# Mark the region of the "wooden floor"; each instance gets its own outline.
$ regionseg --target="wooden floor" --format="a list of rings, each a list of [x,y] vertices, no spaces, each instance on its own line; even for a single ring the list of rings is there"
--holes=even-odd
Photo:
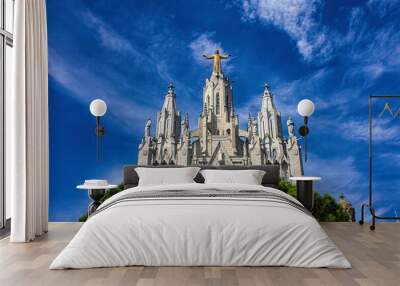
[[[348,270],[332,269],[311,269],[280,267],[134,267],[91,269],[85,270],[48,270],[49,264],[73,236],[80,227],[81,223],[50,223],[49,233],[36,241],[28,244],[10,244],[7,237],[0,241],[0,286],[35,285],[69,286],[80,285],[133,285],[142,286],[165,285],[169,286],[190,285],[225,285],[229,286],[240,285],[258,286],[265,285],[376,285],[400,285],[400,223],[379,223],[375,232],[369,230],[368,225],[360,226],[354,223],[324,223],[323,227],[344,253],[352,264],[353,268]]]

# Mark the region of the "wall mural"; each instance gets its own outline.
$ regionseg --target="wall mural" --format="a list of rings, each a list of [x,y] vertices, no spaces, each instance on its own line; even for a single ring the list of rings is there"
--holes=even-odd
[[[400,38],[397,14],[400,4],[392,1],[346,1],[342,3],[325,1],[301,1],[288,12],[286,1],[206,1],[182,4],[174,1],[76,1],[48,1],[50,148],[50,221],[75,221],[86,212],[89,202],[88,193],[75,187],[89,179],[105,179],[111,184],[122,183],[122,165],[129,164],[257,164],[280,163],[282,177],[301,174],[323,177],[314,185],[321,195],[328,193],[349,209],[350,203],[358,210],[368,199],[368,95],[373,94],[400,94]],[[398,169],[399,115],[396,101],[376,106],[375,116],[382,117],[375,130],[379,143],[379,176],[374,191],[374,202],[377,214],[393,216],[400,211],[399,181],[394,173]],[[297,131],[304,119],[297,114],[296,103],[305,98],[312,99],[316,108],[311,120],[307,162],[301,161],[304,142]],[[101,156],[96,160],[95,123],[88,104],[98,98],[107,102],[107,112],[100,121],[107,131],[101,141]]]
[[[229,55],[219,54],[218,48],[213,55],[203,55],[207,59],[214,59],[211,77],[206,80],[203,88],[202,107],[198,121],[198,128],[189,131],[189,120],[188,115],[181,121],[181,115],[176,108],[176,95],[172,83],[168,88],[161,111],[157,113],[156,137],[152,137],[150,132],[151,122],[149,118],[146,123],[144,135],[138,149],[138,165],[180,165],[184,166],[197,165],[256,165],[279,164],[281,176],[287,180],[292,176],[303,176],[303,169],[300,148],[297,138],[294,133],[294,124],[290,116],[287,121],[288,133],[287,139],[284,138],[280,113],[275,106],[268,84],[265,84],[263,94],[260,99],[261,107],[256,119],[249,113],[246,130],[239,129],[239,118],[234,109],[233,88],[229,78],[222,72],[221,59],[227,59]]]

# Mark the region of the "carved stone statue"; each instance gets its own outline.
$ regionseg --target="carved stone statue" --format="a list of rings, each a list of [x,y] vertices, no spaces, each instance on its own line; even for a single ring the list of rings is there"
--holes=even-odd
[[[254,120],[252,122],[252,131],[253,137],[257,136],[257,131],[258,133],[257,128],[257,122],[258,121]]]
[[[182,121],[181,124],[181,133],[183,138],[185,138],[189,137],[189,127],[187,122],[186,119]]]
[[[151,119],[149,119],[146,121],[144,135],[146,137],[150,137],[151,135]]]
[[[231,56],[228,54],[220,54],[218,49],[217,48],[215,54],[209,55],[202,55],[207,59],[213,59],[214,62],[213,67],[213,72],[217,73],[217,74],[221,73],[221,59],[227,59]]]
[[[255,144],[258,131],[257,130],[257,122],[253,117],[252,119],[251,114],[249,114],[248,123],[248,138],[251,145],[253,145]]]
[[[294,131],[294,122],[293,122],[291,117],[289,117],[287,121],[288,130],[288,134],[290,138],[291,137],[295,136]]]

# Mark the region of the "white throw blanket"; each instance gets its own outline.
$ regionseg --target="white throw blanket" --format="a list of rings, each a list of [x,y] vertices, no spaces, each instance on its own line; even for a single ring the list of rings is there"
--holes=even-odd
[[[157,266],[272,266],[317,267],[350,268],[350,264],[313,217],[305,210],[297,200],[278,190],[255,185],[223,184],[192,184],[138,187],[126,190],[112,197],[101,205],[95,215],[86,222],[68,245],[52,263],[49,269],[105,267],[134,265]]]

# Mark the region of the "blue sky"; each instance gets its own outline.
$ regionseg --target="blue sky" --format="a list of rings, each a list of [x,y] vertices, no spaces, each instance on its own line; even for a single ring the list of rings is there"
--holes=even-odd
[[[122,181],[122,165],[137,162],[137,147],[143,132],[145,120],[149,117],[154,119],[162,104],[168,83],[173,82],[176,87],[178,110],[189,113],[191,126],[195,126],[201,109],[202,89],[205,79],[211,74],[211,63],[201,58],[203,53],[213,52],[217,47],[231,54],[233,58],[223,64],[223,69],[233,82],[235,107],[244,128],[249,111],[255,115],[259,108],[264,83],[268,81],[285,127],[287,118],[290,114],[299,127],[302,119],[297,115],[296,106],[299,99],[310,98],[316,103],[316,111],[310,120],[311,134],[309,148],[310,159],[305,165],[306,174],[324,177],[315,187],[322,192],[329,192],[336,196],[343,192],[352,202],[359,213],[360,204],[367,198],[368,176],[368,94],[400,94],[400,21],[398,17],[400,6],[397,1],[379,0],[359,1],[281,0],[185,1],[63,1],[51,0],[47,2],[48,18],[50,135],[50,221],[73,221],[86,211],[88,200],[86,192],[76,190],[75,186],[89,178],[105,178],[114,184]],[[378,144],[375,199],[379,213],[393,215],[395,209],[400,207],[399,177],[396,173],[400,166],[399,139],[399,120],[386,117],[375,127]],[[106,127],[102,160],[97,162],[95,156],[94,118],[89,113],[89,102],[96,98],[103,98],[110,108],[102,121]],[[400,107],[399,102],[392,102],[393,110]]]

